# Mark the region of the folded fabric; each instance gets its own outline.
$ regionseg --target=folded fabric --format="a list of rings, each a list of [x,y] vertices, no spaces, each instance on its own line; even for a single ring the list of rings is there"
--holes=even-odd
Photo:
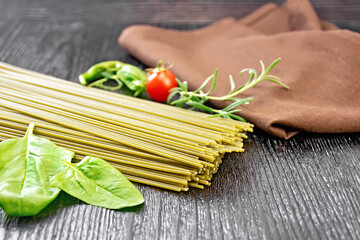
[[[140,25],[127,27],[121,34],[118,40],[121,47],[147,65],[154,66],[160,59],[174,64],[172,69],[178,78],[189,83],[190,90],[200,86],[202,82],[218,68],[219,72],[218,77],[219,83],[213,94],[219,96],[225,95],[230,90],[228,75],[238,76],[240,69],[252,67],[260,72],[259,59],[267,66],[281,56],[281,61],[270,73],[280,77],[282,82],[291,87],[289,91],[274,83],[264,82],[236,97],[254,97],[250,104],[241,106],[242,111],[239,115],[266,131],[286,139],[301,131],[324,133],[360,132],[360,34],[346,30],[340,30],[334,25],[319,20],[310,3],[304,0],[289,0],[280,7],[272,3],[268,3],[243,19],[226,18],[201,29],[186,31],[163,29],[157,27]],[[213,102],[217,107],[225,107],[226,102]],[[248,79],[235,78],[239,86]]]

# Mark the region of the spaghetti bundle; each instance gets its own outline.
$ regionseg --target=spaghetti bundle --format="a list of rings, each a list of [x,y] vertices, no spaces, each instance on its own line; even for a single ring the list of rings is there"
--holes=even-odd
[[[221,118],[206,118],[206,114],[187,110],[167,105],[87,87],[67,81],[16,67],[0,62],[0,140],[23,136],[29,123],[36,122],[35,134],[49,139],[55,143],[76,153],[75,161],[79,160],[86,155],[102,158],[118,169],[131,181],[150,185],[176,191],[186,191],[191,187],[202,188],[210,185],[211,177],[216,173],[225,153],[230,152],[242,152],[245,133],[252,130],[252,124]]]

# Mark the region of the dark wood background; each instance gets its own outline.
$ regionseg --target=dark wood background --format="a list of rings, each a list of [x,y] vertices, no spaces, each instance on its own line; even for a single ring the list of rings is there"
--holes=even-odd
[[[109,210],[87,205],[64,193],[36,217],[20,218],[9,218],[0,209],[0,239],[7,239],[360,239],[360,134],[317,134],[303,133],[287,141],[279,139],[256,129],[245,145],[246,153],[227,155],[211,186],[203,190],[192,189],[188,192],[177,193],[137,184],[146,201],[144,205],[129,212]],[[168,28],[185,29],[194,29],[227,16],[242,17],[263,4],[265,0],[225,1],[183,1],[155,0],[106,1],[85,0],[73,1],[21,0],[0,0],[0,61],[70,80],[76,82],[77,75],[93,64],[103,60],[116,59],[143,66],[117,46],[116,39],[123,28],[134,23],[147,23]],[[313,5],[321,18],[332,22],[343,28],[360,31],[360,0],[314,0]]]

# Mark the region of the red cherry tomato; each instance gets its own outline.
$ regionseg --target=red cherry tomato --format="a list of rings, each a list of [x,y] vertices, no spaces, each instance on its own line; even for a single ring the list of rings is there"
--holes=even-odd
[[[173,88],[178,86],[175,75],[168,69],[154,69],[148,76],[146,80],[146,89],[151,98],[156,101],[161,102],[166,102],[169,94],[169,91]]]

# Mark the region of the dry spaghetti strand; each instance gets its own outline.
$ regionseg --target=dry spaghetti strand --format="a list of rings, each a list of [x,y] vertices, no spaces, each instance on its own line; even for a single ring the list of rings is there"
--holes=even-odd
[[[206,114],[182,109],[167,105],[86,87],[67,81],[27,70],[0,62],[0,140],[23,137],[28,124],[32,122],[36,123],[34,133],[76,153],[74,161],[78,161],[83,156],[88,155],[102,158],[121,171],[131,181],[175,191],[187,191],[190,187],[202,189],[206,186],[210,186],[212,177],[217,171],[221,164],[223,155],[228,152],[243,152],[243,139],[247,137],[246,132],[251,132],[253,125],[233,120],[221,118],[205,118]]]

